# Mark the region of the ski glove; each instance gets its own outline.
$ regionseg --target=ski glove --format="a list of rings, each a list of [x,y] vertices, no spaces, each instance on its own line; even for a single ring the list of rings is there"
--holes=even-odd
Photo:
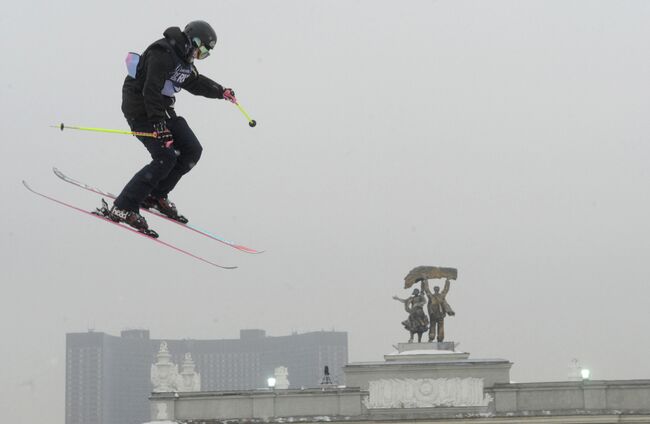
[[[224,88],[223,97],[224,99],[236,104],[237,103],[237,99],[236,99],[234,90],[230,89],[231,88],[226,88],[225,90]]]
[[[167,127],[164,120],[157,123],[153,126],[156,139],[160,141],[166,148],[171,148],[173,141],[173,137],[171,133]]]

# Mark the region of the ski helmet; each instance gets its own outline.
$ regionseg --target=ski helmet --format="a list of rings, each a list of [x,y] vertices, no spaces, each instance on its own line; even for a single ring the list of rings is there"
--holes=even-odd
[[[183,31],[192,43],[194,47],[200,48],[199,47],[203,46],[208,50],[213,49],[217,41],[217,37],[215,32],[211,26],[205,21],[198,20],[188,23]]]

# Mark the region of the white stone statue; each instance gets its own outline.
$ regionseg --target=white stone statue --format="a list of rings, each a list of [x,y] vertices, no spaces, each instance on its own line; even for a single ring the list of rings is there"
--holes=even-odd
[[[178,375],[176,387],[178,391],[184,392],[201,391],[201,385],[200,374],[195,371],[195,364],[190,353],[189,352],[185,354],[184,359],[181,365],[181,370],[180,375]]]
[[[156,363],[151,365],[151,381],[153,385],[153,392],[171,392],[176,390],[176,382],[178,378],[178,369],[176,365],[171,362],[171,355],[168,350],[167,343],[164,341],[161,342],[159,351],[156,357],[157,359]]]
[[[281,366],[275,368],[274,372],[274,376],[276,380],[275,389],[289,389],[288,371],[287,367]]]
[[[581,371],[581,367],[577,358],[572,359],[572,360],[569,365],[568,378],[569,381],[582,381]]]

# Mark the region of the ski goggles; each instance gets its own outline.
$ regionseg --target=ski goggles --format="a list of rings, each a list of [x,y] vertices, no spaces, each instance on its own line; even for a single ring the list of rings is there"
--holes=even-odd
[[[203,59],[207,58],[210,54],[210,49],[206,47],[198,37],[194,37],[193,40],[198,52],[197,58],[199,59]]]

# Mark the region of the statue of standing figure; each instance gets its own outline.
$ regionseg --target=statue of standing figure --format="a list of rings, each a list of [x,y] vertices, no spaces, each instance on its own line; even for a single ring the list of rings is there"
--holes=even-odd
[[[429,342],[436,340],[439,342],[444,342],[444,319],[446,315],[454,316],[455,313],[445,299],[450,287],[450,282],[447,278],[442,293],[439,286],[434,286],[434,292],[432,293],[429,288],[428,280],[421,280],[421,283],[423,290],[428,295],[428,302],[427,307],[430,321],[429,336]]]
[[[415,333],[418,335],[418,342],[421,342],[422,335],[429,329],[429,321],[423,309],[424,305],[427,304],[426,296],[416,288],[413,291],[411,296],[406,299],[402,299],[396,296],[393,296],[394,299],[404,304],[404,308],[409,315],[407,320],[402,322],[403,326],[409,331],[410,335],[409,343],[413,342]]]

